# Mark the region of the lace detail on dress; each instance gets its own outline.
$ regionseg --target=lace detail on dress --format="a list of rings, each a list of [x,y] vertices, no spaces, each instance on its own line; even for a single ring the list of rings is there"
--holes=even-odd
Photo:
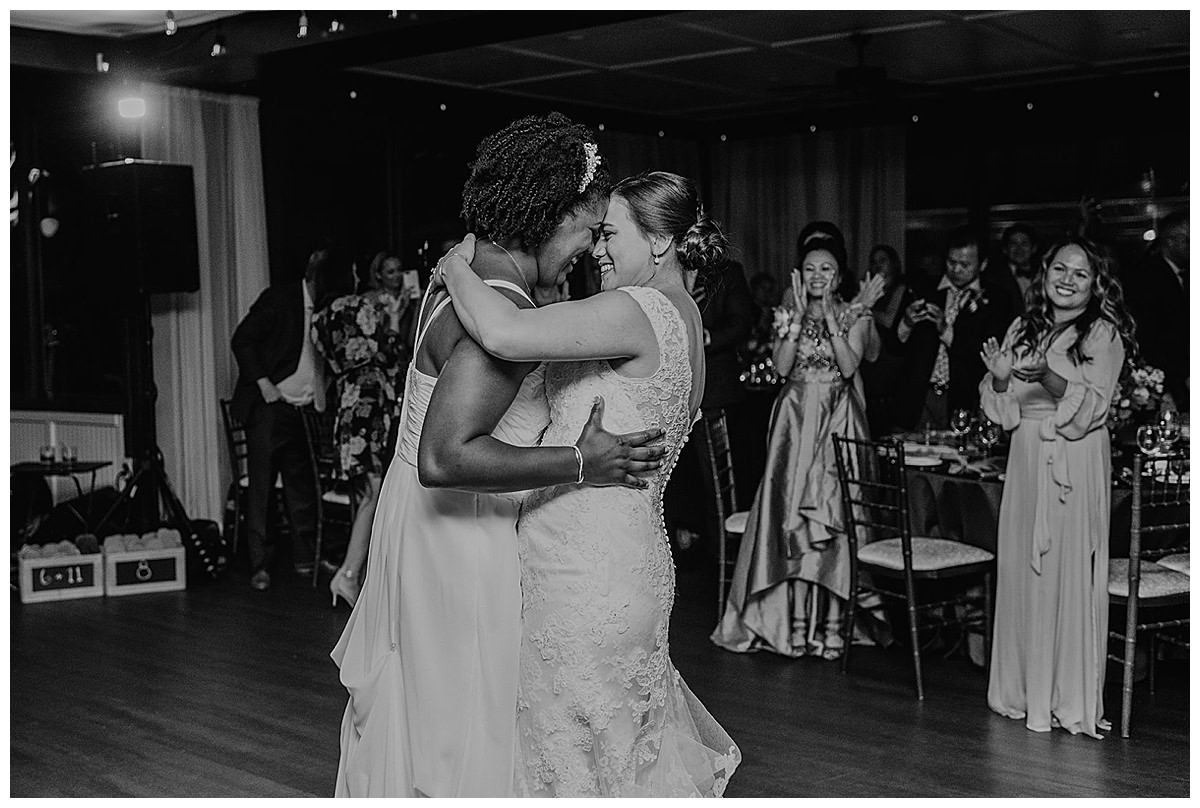
[[[662,493],[690,430],[689,405],[692,381],[686,326],[674,305],[657,290],[636,287],[624,289],[644,309],[658,339],[660,363],[654,375],[643,378],[622,377],[605,361],[550,364],[545,380],[552,418],[543,445],[572,444],[598,395],[605,397],[605,428],[616,433],[662,427],[669,458],[645,490],[564,485],[536,492],[526,502],[517,533],[522,565],[523,625],[518,712],[517,792],[523,795],[680,796],[719,795],[741,754],[688,690],[669,660],[668,630],[675,585],[675,570],[663,522]]]

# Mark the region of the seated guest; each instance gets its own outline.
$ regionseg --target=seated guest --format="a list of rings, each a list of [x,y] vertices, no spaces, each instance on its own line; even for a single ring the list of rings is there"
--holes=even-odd
[[[868,264],[868,277],[880,277],[884,283],[882,295],[871,309],[880,339],[880,352],[874,361],[865,362],[860,368],[866,397],[868,418],[873,436],[882,436],[892,429],[892,410],[903,364],[903,345],[896,339],[895,328],[901,312],[901,303],[908,288],[898,253],[888,244],[879,244],[872,248]]]
[[[952,232],[949,239],[944,274],[932,293],[922,294],[910,288],[905,294],[901,317],[896,326],[896,338],[904,347],[905,358],[900,385],[896,392],[896,424],[905,429],[927,426],[936,429],[947,429],[951,410],[965,409],[975,414],[979,406],[978,384],[985,371],[978,352],[985,339],[1002,335],[1013,314],[1011,298],[1001,289],[980,277],[983,242],[970,228],[962,227]]]
[[[842,519],[832,436],[838,434],[865,439],[867,426],[859,368],[874,322],[847,303],[857,283],[845,266],[845,251],[834,239],[816,238],[801,243],[800,260],[782,304],[788,320],[776,335],[774,350],[775,367],[788,379],[777,398],[769,429],[767,468],[751,507],[723,616],[710,639],[730,651],[745,652],[763,649],[794,658],[814,654],[829,661],[840,657],[844,647],[842,629],[850,582],[849,546]]]
[[[274,558],[275,545],[266,528],[269,499],[277,473],[281,476],[293,542],[293,562],[302,563],[312,557],[316,530],[316,481],[313,477],[306,434],[300,408],[311,406],[323,387],[323,363],[316,358],[310,336],[313,315],[352,284],[350,268],[331,250],[317,250],[310,256],[304,280],[270,286],[261,293],[232,335],[231,346],[240,370],[231,404],[232,414],[243,424],[247,440],[248,482],[246,523],[253,588],[262,592],[271,585],[270,568]]]
[[[1037,241],[1035,232],[1031,226],[1021,221],[1007,227],[1002,235],[1000,254],[987,262],[982,272],[983,278],[1004,289],[1011,299],[1014,313],[1020,314],[1025,310],[1025,296],[1038,269],[1036,258]]]
[[[1002,341],[988,337],[980,353],[988,371],[979,385],[985,415],[1013,433],[999,515],[995,617],[987,702],[992,711],[1024,722],[1028,729],[1043,733],[1057,727],[1099,738],[1111,726],[1104,718],[1103,697],[1108,639],[1108,555],[1111,485],[1111,455],[1106,420],[1127,351],[1132,351],[1132,322],[1122,302],[1121,289],[1092,243],[1076,237],[1063,241],[1047,251],[1043,270],[1035,277],[1026,314],[1012,323]]]
[[[1190,370],[1188,276],[1190,257],[1188,211],[1177,211],[1163,219],[1151,250],[1140,263],[1132,266],[1124,273],[1123,288],[1137,326],[1137,340],[1142,358],[1150,365],[1164,371],[1164,387],[1179,408],[1186,411],[1189,406]]]
[[[353,486],[357,503],[343,564],[329,582],[334,605],[340,596],[352,607],[357,599],[382,479],[390,459],[388,442],[393,420],[399,414],[403,390],[402,375],[409,361],[405,321],[412,316],[411,297],[402,293],[403,270],[399,257],[380,252],[370,264],[371,291],[339,297],[313,317],[312,340],[333,371],[337,389],[335,432],[343,478]]]

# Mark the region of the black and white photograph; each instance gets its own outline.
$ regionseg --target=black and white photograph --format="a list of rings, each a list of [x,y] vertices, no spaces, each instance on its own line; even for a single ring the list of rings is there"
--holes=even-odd
[[[10,798],[678,797],[797,799],[1190,797],[1190,7],[1171,2],[1159,8],[636,8],[589,10],[524,6],[333,10],[9,9],[9,410],[10,414],[9,791]]]

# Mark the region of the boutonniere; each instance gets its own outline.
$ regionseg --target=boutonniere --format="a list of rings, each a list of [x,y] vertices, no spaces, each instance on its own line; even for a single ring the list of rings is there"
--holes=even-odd
[[[966,310],[971,313],[976,313],[980,307],[988,305],[989,301],[986,295],[981,292],[976,292],[973,288],[966,291],[967,297]]]

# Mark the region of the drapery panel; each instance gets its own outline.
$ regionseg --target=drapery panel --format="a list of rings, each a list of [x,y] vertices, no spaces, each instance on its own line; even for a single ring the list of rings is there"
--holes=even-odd
[[[200,276],[199,292],[152,296],[154,378],[158,393],[156,416],[158,438],[168,476],[191,518],[221,519],[224,492],[231,478],[218,399],[232,394],[237,368],[230,349],[231,333],[259,293],[267,286],[269,268],[258,108],[258,99],[148,84],[141,87],[147,108],[142,137],[142,155],[147,159],[193,166]]]
[[[790,136],[727,141],[711,147],[712,213],[726,230],[749,278],[761,272],[774,276],[783,289],[791,269],[797,263],[796,239],[803,226],[813,220],[829,220],[838,225],[846,238],[849,266],[860,279],[864,275],[871,246],[887,242],[904,256],[905,210],[905,145],[903,126],[822,131]]]

